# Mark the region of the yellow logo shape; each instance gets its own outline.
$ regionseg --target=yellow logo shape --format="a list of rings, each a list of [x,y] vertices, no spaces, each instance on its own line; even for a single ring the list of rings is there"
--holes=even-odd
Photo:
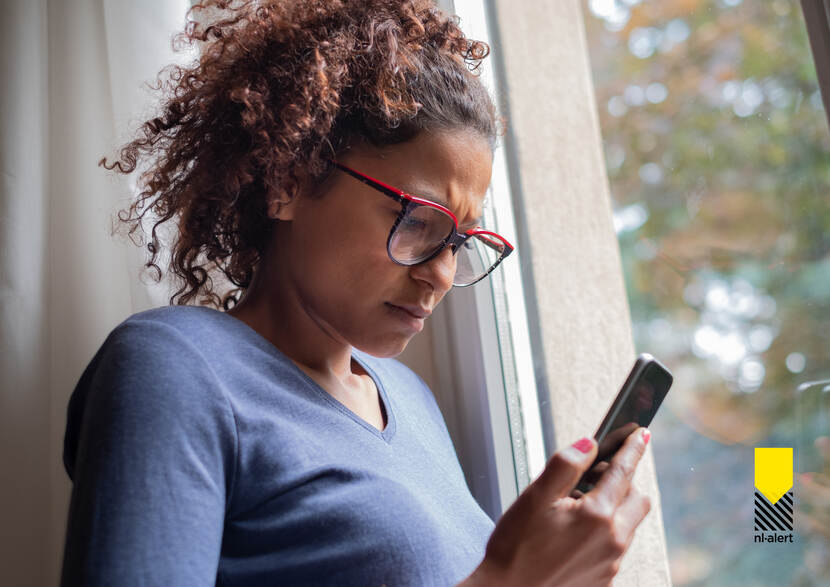
[[[755,487],[768,499],[770,503],[774,504],[793,487],[793,448],[755,448]]]

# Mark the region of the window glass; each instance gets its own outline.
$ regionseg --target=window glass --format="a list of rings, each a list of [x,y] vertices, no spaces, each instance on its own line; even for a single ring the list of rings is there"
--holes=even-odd
[[[477,285],[477,295],[486,295],[485,288],[489,289],[492,306],[492,315],[497,335],[492,341],[484,341],[488,356],[499,358],[502,378],[500,386],[507,415],[507,424],[512,455],[516,492],[521,492],[543,468],[545,463],[542,427],[527,319],[527,314],[521,265],[517,254],[509,258],[483,282]],[[493,160],[493,173],[483,213],[483,226],[502,235],[515,246],[518,242],[503,138],[500,135]],[[464,32],[470,37],[492,45],[488,23],[488,11],[483,0],[454,0],[452,10],[459,18]],[[494,70],[494,58],[490,57],[480,64],[478,74],[497,104],[501,104],[501,91]],[[502,436],[498,430],[493,430],[494,442],[502,442]]]
[[[799,2],[792,0],[586,0],[584,15],[607,166],[637,350],[655,354],[674,370],[675,384],[652,427],[672,576],[675,585],[827,585],[830,578],[830,485],[826,477],[830,448],[830,200],[830,137]],[[795,451],[795,530],[792,544],[755,543],[753,484],[754,447],[793,447]]]

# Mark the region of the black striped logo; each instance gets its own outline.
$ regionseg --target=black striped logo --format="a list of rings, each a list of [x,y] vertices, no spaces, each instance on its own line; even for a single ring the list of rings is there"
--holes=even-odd
[[[785,494],[774,504],[770,503],[764,495],[756,490],[755,495],[754,517],[755,531],[770,532],[778,531],[785,532],[793,531],[793,492],[791,491]]]
[[[788,447],[755,447],[754,542],[759,543],[793,543],[793,449]]]

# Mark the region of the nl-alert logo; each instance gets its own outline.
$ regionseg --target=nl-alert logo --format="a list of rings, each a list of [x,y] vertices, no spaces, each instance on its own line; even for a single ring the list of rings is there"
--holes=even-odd
[[[793,448],[755,448],[755,506],[754,527],[755,531],[754,542],[758,543],[771,542],[793,543]]]

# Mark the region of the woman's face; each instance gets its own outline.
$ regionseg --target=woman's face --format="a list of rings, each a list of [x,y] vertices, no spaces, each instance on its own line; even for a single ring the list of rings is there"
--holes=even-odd
[[[319,197],[300,197],[293,203],[290,222],[281,222],[275,236],[278,261],[287,271],[280,271],[283,282],[278,287],[290,287],[309,323],[336,342],[345,343],[377,356],[395,356],[403,350],[410,339],[423,328],[424,320],[452,286],[456,259],[447,248],[433,259],[420,265],[400,266],[387,256],[386,241],[401,207],[398,202],[342,172],[335,171]],[[366,147],[353,148],[340,158],[341,163],[405,192],[444,204],[456,214],[460,229],[466,230],[478,224],[492,169],[492,154],[486,139],[471,131],[444,131],[433,133],[422,133],[409,142],[382,148]]]

